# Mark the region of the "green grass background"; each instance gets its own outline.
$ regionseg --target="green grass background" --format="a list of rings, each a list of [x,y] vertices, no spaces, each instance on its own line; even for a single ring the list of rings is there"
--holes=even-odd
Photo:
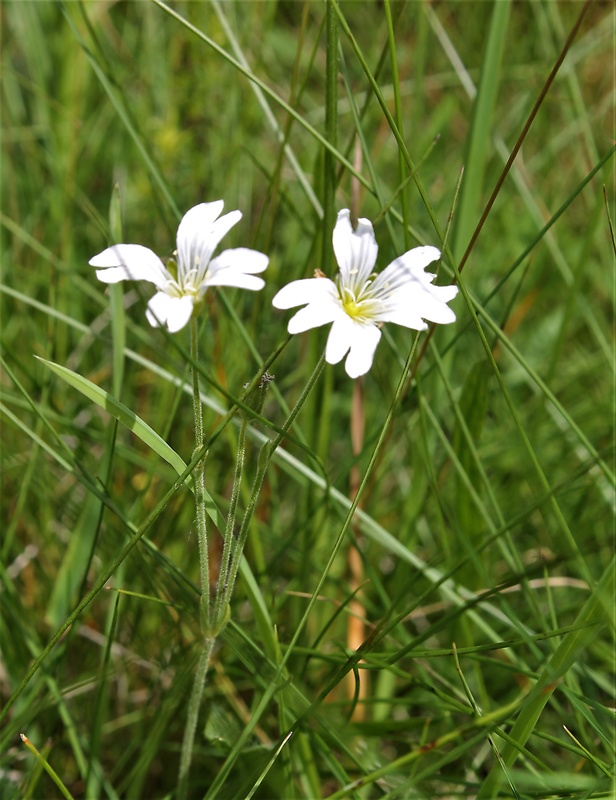
[[[199,322],[206,434],[218,431],[207,461],[207,488],[223,516],[229,502],[237,437],[236,419],[218,429],[226,411],[286,336],[287,313],[273,310],[270,299],[283,284],[321,269],[334,275],[331,233],[337,210],[348,206],[375,222],[380,268],[416,244],[447,245],[437,282],[450,283],[463,261],[455,323],[426,336],[388,326],[364,385],[365,432],[361,453],[354,457],[350,430],[353,387],[342,366],[327,366],[267,473],[226,630],[214,655],[196,740],[189,796],[213,798],[612,798],[614,750],[613,606],[614,496],[613,410],[614,14],[611,4],[567,2],[192,2],[16,2],[2,2],[2,126],[1,291],[2,351],[1,732],[0,797],[164,798],[174,796],[186,708],[199,641],[197,546],[192,495],[161,455],[163,441],[187,463],[193,449],[187,330],[172,337],[149,327],[143,315],[150,287],[131,283],[106,291],[86,262],[120,238],[170,256],[180,215],[196,203],[222,198],[245,215],[222,245],[257,247],[271,256],[263,292],[212,291]],[[260,442],[282,426],[324,350],[325,329],[291,338],[269,368],[277,377],[260,422],[252,427],[243,505],[247,500]],[[34,355],[71,369],[122,402],[158,434],[149,444],[50,369]],[[349,650],[346,627],[356,612],[365,619],[365,645]],[[347,566],[352,542],[362,555],[363,581],[356,596]],[[587,12],[546,95],[541,93],[582,10]],[[354,467],[363,481],[359,510],[346,525]],[[58,776],[56,784],[18,738],[26,734]],[[396,389],[413,345],[415,376]],[[521,151],[500,185],[504,165],[521,134]],[[491,200],[488,216],[470,250],[466,248]],[[151,523],[131,552],[122,549]]]

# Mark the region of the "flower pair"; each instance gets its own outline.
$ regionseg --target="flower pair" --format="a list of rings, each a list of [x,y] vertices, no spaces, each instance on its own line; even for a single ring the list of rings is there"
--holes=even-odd
[[[435,275],[424,272],[427,266],[440,258],[440,250],[430,246],[414,248],[397,258],[379,274],[372,273],[379,251],[370,220],[359,218],[356,230],[352,226],[348,209],[339,212],[333,235],[333,245],[340,272],[334,281],[317,272],[315,277],[291,282],[274,296],[273,305],[281,310],[304,305],[290,320],[287,330],[294,334],[332,322],[325,353],[327,362],[335,365],[346,356],[345,369],[352,379],[364,374],[370,369],[381,334],[380,325],[388,321],[417,331],[427,329],[426,321],[449,323],[455,321],[455,313],[446,305],[458,294],[455,286],[432,286]],[[97,277],[106,284],[127,280],[143,280],[153,283],[158,291],[149,302],[145,316],[153,326],[164,325],[171,333],[182,329],[198,309],[209,286],[232,286],[253,290],[261,290],[265,281],[256,275],[266,269],[269,259],[262,253],[245,248],[229,249],[212,259],[213,253],[222,238],[241,217],[241,212],[234,211],[220,217],[224,201],[196,205],[181,220],[177,235],[177,250],[166,266],[154,252],[139,245],[114,244],[88,262],[97,269]]]

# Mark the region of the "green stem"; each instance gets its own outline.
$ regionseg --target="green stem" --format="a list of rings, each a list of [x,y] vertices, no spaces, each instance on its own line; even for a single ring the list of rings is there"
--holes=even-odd
[[[390,4],[390,0],[385,0],[384,5],[387,26],[392,75],[392,83],[394,92],[395,118],[396,124],[401,137],[403,138],[402,106],[400,93],[399,78],[396,50],[394,26]],[[411,243],[409,224],[408,193],[401,188],[405,183],[407,176],[406,164],[403,153],[399,147],[398,154],[400,177],[400,184],[404,235],[405,239],[405,248],[409,250]]]
[[[335,149],[337,141],[338,62],[338,31],[337,14],[330,0],[326,6],[326,83],[325,106],[325,138]],[[334,204],[336,187],[336,166],[335,157],[331,150],[324,150],[323,170],[323,232],[333,229],[335,218]],[[321,268],[326,274],[330,274],[332,249],[330,239],[326,236],[322,236],[322,257]]]
[[[248,532],[249,526],[270,460],[296,418],[322,372],[326,360],[322,355],[311,376],[279,434],[272,440],[265,443],[259,454],[258,467],[249,502],[244,515],[235,548],[231,547],[233,540],[233,529],[237,499],[234,495],[238,494],[245,457],[245,437],[248,421],[244,420],[240,429],[238,448],[238,457],[231,504],[227,525],[212,627],[217,634],[225,623],[232,594]]]
[[[206,512],[205,503],[205,461],[206,455],[198,463],[194,471],[197,532],[199,552],[201,587],[202,595],[206,597],[205,608],[206,620],[209,621],[209,573]],[[200,395],[198,366],[198,334],[196,318],[191,319],[191,345],[194,419],[195,431],[195,449],[193,453],[193,457],[204,445],[203,411]]]
[[[273,456],[274,452],[283,440],[305,402],[307,398],[318,379],[323,369],[325,362],[325,356],[322,355],[317,364],[309,380],[297,401],[287,420],[277,436],[272,441],[270,457]]]
[[[189,772],[193,754],[195,734],[209,665],[216,638],[210,634],[210,589],[205,497],[205,462],[207,450],[197,464],[194,471],[197,530],[199,553],[201,588],[200,616],[202,635],[202,647],[188,704],[188,712],[181,753],[178,786],[178,800],[185,800],[187,793]],[[192,458],[203,449],[204,441],[203,412],[200,394],[198,364],[198,331],[196,319],[191,319],[191,350],[195,439],[195,447]]]
[[[234,531],[237,506],[245,463],[246,448],[245,444],[248,421],[245,417],[240,426],[238,441],[238,450],[236,466],[225,533],[223,550],[216,593],[216,599],[213,620],[215,629],[223,622],[226,607],[230,600],[232,592],[232,584],[229,580],[231,555],[233,549],[233,562],[235,562],[238,549],[241,551],[239,543],[233,548],[234,538]]]
[[[249,527],[271,456],[273,452],[270,442],[265,442],[259,454],[258,467],[253,486],[250,499],[243,518],[232,560],[229,570],[228,580],[224,587],[223,611],[230,602],[242,555],[248,534]],[[218,621],[217,615],[214,620]]]
[[[183,800],[187,797],[188,779],[193,752],[196,729],[208,669],[213,649],[216,641],[215,637],[208,637],[203,640],[203,648],[200,655],[192,690],[188,705],[188,713],[182,746],[180,764],[178,787],[178,800]]]

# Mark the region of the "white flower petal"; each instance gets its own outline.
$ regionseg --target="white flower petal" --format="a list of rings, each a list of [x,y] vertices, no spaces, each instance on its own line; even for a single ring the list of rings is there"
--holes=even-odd
[[[241,211],[236,210],[226,214],[215,221],[211,227],[208,235],[201,248],[200,256],[202,264],[209,263],[213,252],[227,232],[241,219],[242,215]]]
[[[368,372],[372,365],[375,351],[381,337],[381,330],[375,325],[363,325],[355,333],[349,354],[345,363],[345,369],[350,378],[354,379]]]
[[[202,248],[204,243],[208,238],[213,225],[224,208],[224,201],[220,200],[214,202],[198,204],[186,212],[179,225],[176,240],[178,264],[182,264],[187,271],[194,267],[193,261],[195,256]]]
[[[311,303],[296,313],[290,320],[288,324],[288,333],[295,334],[330,323],[336,319],[341,313],[340,307],[333,301],[322,301]]]
[[[336,364],[346,357],[345,369],[352,379],[369,372],[382,333],[377,323],[390,322],[419,330],[427,328],[426,320],[445,323],[455,321],[455,313],[446,305],[457,293],[457,288],[432,286],[436,275],[425,272],[427,266],[441,257],[440,250],[430,246],[414,248],[396,259],[376,278],[371,278],[378,250],[370,220],[360,218],[356,231],[352,228],[349,211],[345,208],[339,212],[333,235],[333,244],[340,270],[336,283],[327,279],[308,279],[291,282],[277,293],[272,302],[275,307],[284,309],[305,305],[291,320],[288,327],[289,333],[295,333],[332,322],[325,353],[327,363]]]
[[[428,326],[417,312],[414,304],[410,307],[406,307],[399,303],[393,308],[379,315],[379,321],[393,323],[411,329],[421,331],[426,330]]]
[[[341,361],[351,347],[357,333],[357,328],[362,326],[360,323],[355,323],[344,311],[343,314],[336,318],[330,332],[327,342],[325,355],[326,361],[330,364],[336,364]]]
[[[443,324],[448,324],[454,322],[456,318],[454,311],[443,301],[439,297],[438,290],[441,288],[445,290],[444,294],[448,297],[450,296],[449,287],[431,287],[430,291],[423,290],[421,300],[417,299],[417,309],[423,318],[432,322]]]
[[[328,298],[333,298],[337,297],[337,288],[333,281],[326,278],[309,278],[292,281],[281,289],[273,298],[272,303],[275,308],[282,309],[286,309],[320,300],[327,302]]]
[[[191,284],[199,284],[204,280],[212,254],[225,234],[240,220],[242,215],[240,211],[233,211],[217,219],[223,207],[223,201],[217,201],[212,203],[203,203],[189,210],[180,223],[177,236],[178,270],[179,282],[183,283],[188,277]]]
[[[449,285],[445,286],[437,286],[439,287],[431,286],[430,290],[433,294],[435,291],[439,300],[444,303],[447,303],[454,299],[457,295],[459,290],[458,286],[454,285]]]
[[[194,298],[186,295],[181,297],[173,297],[162,292],[158,292],[149,302],[146,312],[146,317],[148,321],[153,327],[164,326],[172,333],[179,331],[186,325],[191,318],[194,306]]]
[[[144,280],[152,283],[162,290],[172,278],[160,259],[153,251],[140,245],[128,244],[118,244],[110,247],[90,259],[89,264],[97,269],[97,278],[105,283],[111,284],[126,280]]]
[[[378,247],[371,222],[363,217],[358,220],[357,230],[353,230],[350,219],[350,213],[348,209],[343,209],[338,214],[337,220],[333,233],[333,246],[344,286],[356,293],[358,289],[362,287],[370,275],[375,265],[378,252]]]
[[[253,274],[262,272],[268,267],[269,259],[264,253],[247,248],[239,247],[241,248],[228,249],[224,251],[210,262],[206,278],[208,282],[211,275],[219,270],[226,269],[232,269],[240,273]]]
[[[430,246],[423,246],[408,251],[396,259],[377,276],[373,285],[373,291],[390,293],[396,291],[401,287],[412,281],[417,281],[424,285],[430,285],[435,278],[434,274],[424,272],[427,266],[440,258],[441,254],[437,248]]]
[[[436,323],[445,324],[454,322],[456,318],[454,311],[446,305],[457,293],[457,286],[440,287],[430,285],[424,286],[416,282],[408,285],[397,293],[390,312],[380,316],[381,321],[390,321],[422,331],[426,326],[417,327],[415,320],[422,318]],[[412,320],[413,324],[408,323]]]
[[[170,333],[175,333],[184,328],[191,318],[194,308],[194,298],[190,296],[184,296],[177,299],[173,298],[174,302],[170,307],[169,314],[167,320],[167,327]]]
[[[200,288],[200,296],[202,296],[208,286],[229,286],[256,291],[262,289],[266,282],[261,278],[253,275],[241,273],[234,269],[230,268],[220,270],[203,282]]]

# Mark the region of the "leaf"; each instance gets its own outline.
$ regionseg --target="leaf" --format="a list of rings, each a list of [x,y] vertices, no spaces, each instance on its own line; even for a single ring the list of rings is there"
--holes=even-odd
[[[37,356],[36,358],[50,368],[53,372],[79,391],[90,400],[105,410],[130,430],[142,441],[168,463],[180,474],[186,469],[186,463],[153,429],[126,406],[111,395],[87,379],[67,368]],[[193,489],[191,476],[186,483]]]
[[[56,374],[95,403],[104,409],[133,432],[142,441],[166,461],[181,475],[186,469],[185,462],[153,429],[126,406],[114,398],[107,392],[73,371],[48,360],[36,357]],[[266,635],[268,630],[273,628],[266,605],[253,574],[245,558],[242,557],[240,568],[247,592],[251,598],[263,637],[266,643],[272,634]],[[209,493],[205,491],[204,499],[206,512],[220,531],[225,531],[225,520],[224,516]],[[191,475],[185,480],[190,489],[195,492]]]
[[[453,434],[453,448],[472,485],[481,496],[482,484],[481,475],[476,463],[478,446],[488,410],[488,383],[491,373],[488,365],[483,361],[478,361],[470,370],[465,380],[459,402],[460,412],[466,426],[466,435],[459,420],[457,419]],[[458,476],[457,483],[457,519],[468,537],[481,531],[481,525],[478,526],[478,511],[463,481]]]

